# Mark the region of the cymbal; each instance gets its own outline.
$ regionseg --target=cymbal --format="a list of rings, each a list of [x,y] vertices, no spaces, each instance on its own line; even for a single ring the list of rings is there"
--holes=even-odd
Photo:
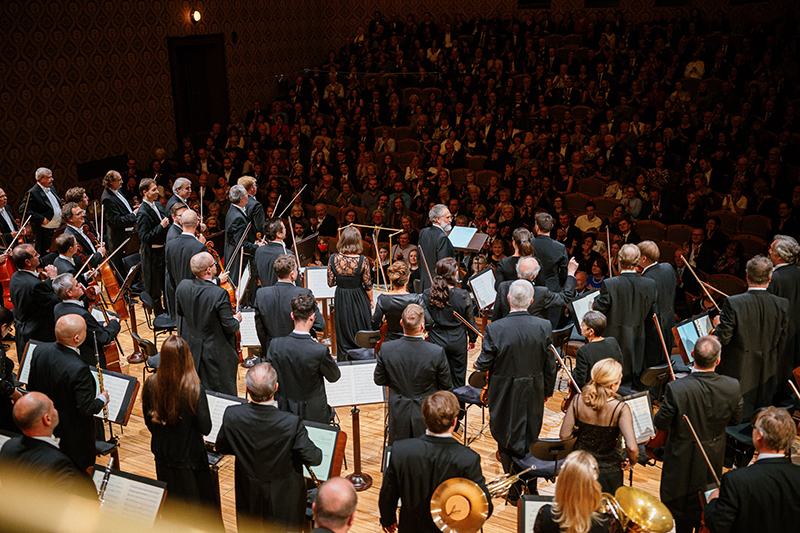
[[[468,379],[468,384],[473,387],[481,389],[486,386],[487,382],[486,371],[478,371],[476,370],[471,373]]]
[[[437,488],[431,498],[431,515],[436,526],[444,533],[476,533],[481,527],[488,517],[489,503],[482,489],[473,481],[463,478],[452,478],[441,483]]]

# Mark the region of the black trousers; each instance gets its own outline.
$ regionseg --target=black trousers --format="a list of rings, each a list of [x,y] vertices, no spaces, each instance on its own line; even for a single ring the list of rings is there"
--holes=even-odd
[[[156,315],[164,314],[165,306],[163,302],[165,275],[165,264],[164,247],[150,249],[146,261],[143,255],[142,265],[143,281],[145,286],[145,290],[151,297],[153,301],[153,310]]]

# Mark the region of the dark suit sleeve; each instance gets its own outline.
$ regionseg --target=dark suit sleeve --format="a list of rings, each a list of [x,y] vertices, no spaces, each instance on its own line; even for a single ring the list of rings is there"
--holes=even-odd
[[[102,400],[97,398],[95,382],[87,367],[85,372],[80,372],[72,384],[73,399],[79,413],[83,416],[92,416],[102,410],[104,403]]]
[[[391,382],[387,371],[385,365],[382,355],[378,352],[376,365],[374,373],[374,381],[376,385],[383,386],[390,386]]]
[[[92,335],[96,332],[98,346],[102,348],[113,342],[120,330],[120,322],[115,320],[109,320],[109,323],[105,326],[101,326],[93,316],[88,312],[83,315],[86,322],[87,330],[89,338],[93,341]]]
[[[678,415],[673,394],[671,387],[668,384],[665,389],[664,402],[654,417],[654,422],[656,429],[663,430],[667,430],[671,427],[674,417]]]
[[[118,202],[111,198],[104,198],[101,205],[105,206],[104,213],[104,220],[110,227],[117,228],[123,228],[132,226],[137,223],[137,214],[132,212],[128,214],[127,209],[124,213],[119,209]]]
[[[576,279],[572,276],[568,276],[563,285],[563,289],[559,292],[555,293],[548,290],[544,296],[544,308],[547,309],[557,307],[566,307],[575,296]]]
[[[580,348],[579,348],[576,355],[576,364],[575,369],[573,372],[573,376],[578,386],[582,388],[585,384],[588,373],[588,361],[586,357]]]
[[[544,391],[545,397],[550,397],[555,389],[555,385],[557,370],[556,360],[549,347],[552,343],[552,334],[549,322],[546,327],[547,334],[546,337],[544,375]]]
[[[256,201],[253,207],[252,213],[251,215],[253,226],[256,232],[263,234],[266,222],[266,218],[263,206],[260,202]]]
[[[498,285],[495,302],[493,306],[492,312],[492,316],[491,318],[493,322],[498,320],[502,318],[501,313],[502,302],[502,298],[504,298],[503,292],[500,288],[500,285]]]
[[[742,503],[735,486],[735,483],[731,483],[731,476],[725,474],[721,480],[721,484],[719,497],[709,502],[704,511],[704,517],[705,525],[712,531],[716,533],[726,533],[730,531],[739,514],[739,509],[742,509]]]
[[[563,287],[567,279],[567,271],[569,260],[566,249],[565,249],[562,254],[558,261],[558,265],[559,285]]]
[[[295,455],[301,459],[303,464],[311,466],[318,466],[322,461],[322,451],[309,439],[307,431],[300,418],[297,418],[293,443],[293,451]]]
[[[376,330],[380,328],[383,322],[384,314],[381,305],[381,298],[378,298],[375,305],[375,309],[372,317],[371,324],[372,328]]]
[[[437,381],[439,390],[446,390],[451,391],[453,390],[452,377],[449,364],[443,348],[440,348],[440,353],[436,371],[437,375]]]
[[[233,454],[234,450],[227,437],[227,425],[230,419],[227,409],[223,416],[223,420],[219,430],[215,444],[216,451],[221,454]]]
[[[207,435],[211,432],[212,426],[212,422],[207,397],[205,390],[201,385],[196,408],[196,424],[202,435]]]
[[[731,340],[734,334],[736,328],[737,320],[735,312],[728,299],[726,299],[719,314],[720,322],[715,330],[715,334],[722,345],[727,345]]]
[[[497,348],[496,348],[492,339],[492,328],[487,328],[485,332],[482,344],[481,353],[475,363],[476,368],[481,371],[491,371],[493,366]]]
[[[218,292],[217,300],[214,307],[218,316],[221,325],[224,332],[229,335],[234,335],[240,329],[240,323],[233,315],[229,297],[226,291],[222,290]]]
[[[245,217],[235,217],[230,226],[226,230],[230,239],[228,242],[233,242],[238,243],[242,236],[247,225],[247,221]],[[250,255],[254,255],[258,247],[256,244],[250,242],[245,239],[242,245],[246,254]],[[234,210],[234,207],[230,208]]]
[[[606,283],[603,283],[600,290],[600,293],[594,301],[593,304],[592,309],[600,312],[608,316],[608,311],[611,305],[611,296],[608,291]]]
[[[397,522],[397,506],[400,496],[398,481],[394,466],[397,459],[390,460],[383,477],[383,482],[380,490],[379,499],[380,522],[383,527],[391,526]]]
[[[330,350],[326,348],[325,353],[321,361],[320,368],[320,372],[327,381],[332,383],[338,381],[341,376],[341,372],[337,364],[332,358],[330,354]]]
[[[143,211],[145,208],[143,207],[139,209],[137,220],[137,232],[142,243],[149,244],[156,241],[161,236],[166,234],[168,230],[169,225],[166,228],[159,223],[154,224],[152,218],[146,215]]]
[[[492,499],[486,486],[485,478],[482,473],[480,461],[480,456],[474,458],[469,467],[465,477],[476,483],[483,491],[487,498],[489,505],[488,516],[492,516],[493,508]]]

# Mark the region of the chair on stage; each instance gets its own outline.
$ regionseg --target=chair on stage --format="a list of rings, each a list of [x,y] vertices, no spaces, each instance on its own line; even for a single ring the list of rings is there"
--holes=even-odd
[[[468,446],[482,435],[488,426],[485,415],[486,411],[486,406],[481,399],[481,393],[483,388],[486,384],[486,372],[475,371],[469,376],[468,383],[461,387],[454,389],[453,392],[460,403],[464,403],[464,414],[462,422],[463,444]],[[468,415],[469,409],[474,406],[478,406],[481,410],[481,430],[468,440]]]
[[[512,472],[521,472],[532,467],[530,471],[520,476],[520,480],[524,483],[526,488],[530,493],[530,483],[534,482],[533,493],[536,494],[536,484],[539,478],[549,479],[555,482],[561,464],[572,451],[577,437],[573,437],[565,440],[547,438],[538,440],[531,445],[530,452],[522,459],[513,459]]]
[[[166,334],[168,335],[177,330],[177,324],[166,312],[155,316],[153,308],[153,300],[147,292],[143,291],[139,294],[139,298],[145,311],[145,315],[147,324],[154,334],[154,343],[157,344],[157,336],[160,334]]]
[[[137,333],[131,332],[131,335],[136,342],[144,359],[143,377],[142,380],[144,383],[147,373],[151,374],[156,372],[160,361],[160,353],[154,343],[139,336]]]

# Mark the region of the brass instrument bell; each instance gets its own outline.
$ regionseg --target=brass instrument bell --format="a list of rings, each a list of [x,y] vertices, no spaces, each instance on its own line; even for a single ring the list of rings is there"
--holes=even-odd
[[[668,533],[674,527],[674,519],[668,508],[656,497],[638,488],[625,486],[618,488],[614,496],[608,493],[602,493],[601,512],[609,514],[617,521],[624,532],[640,531],[650,533]]]

